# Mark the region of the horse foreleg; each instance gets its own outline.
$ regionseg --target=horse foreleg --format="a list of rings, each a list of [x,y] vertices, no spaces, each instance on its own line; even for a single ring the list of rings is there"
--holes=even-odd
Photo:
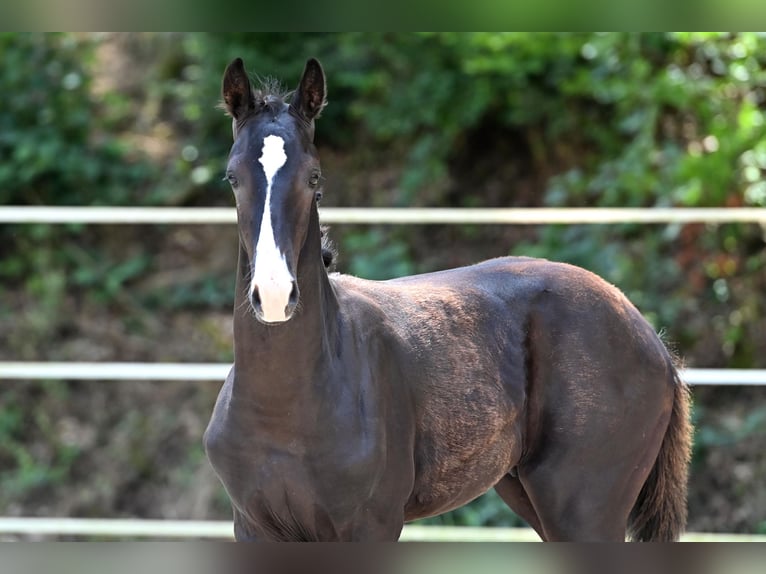
[[[244,517],[235,507],[233,510],[233,515],[234,537],[237,542],[255,542],[260,539]]]
[[[496,491],[501,498],[509,507],[514,512],[529,524],[537,533],[541,537],[543,541],[547,540],[539,518],[530,500],[521,483],[517,478],[510,475],[505,475],[494,487]]]

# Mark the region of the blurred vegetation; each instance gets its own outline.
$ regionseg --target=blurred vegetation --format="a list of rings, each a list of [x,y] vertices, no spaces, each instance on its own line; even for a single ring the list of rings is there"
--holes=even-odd
[[[150,205],[232,205],[230,194],[220,178],[231,137],[229,123],[217,108],[222,70],[233,57],[242,56],[251,72],[278,77],[293,87],[307,56],[319,57],[328,77],[330,103],[318,125],[317,139],[326,168],[325,205],[394,206],[766,206],[766,36],[760,34],[670,33],[552,34],[516,33],[376,33],[272,34],[0,35],[0,91],[0,201],[5,204]],[[593,270],[621,288],[691,364],[698,367],[766,367],[766,253],[763,228],[756,225],[552,226],[510,231],[487,228],[337,227],[332,232],[341,252],[340,269],[374,279],[446,267],[509,252],[568,261]],[[124,321],[139,313],[129,331],[146,332],[146,310],[159,316],[182,308],[229,310],[233,299],[233,269],[218,269],[169,283],[144,281],[167,264],[156,247],[165,231],[154,229],[107,241],[109,230],[66,226],[5,226],[0,229],[0,313],[12,312],[13,298],[1,295],[21,290],[37,304],[22,311],[19,330],[0,347],[5,359],[34,357],[40,344],[65,332],[72,298],[115,309]],[[0,463],[3,484],[15,494],[45,483],[20,443],[21,403],[12,401],[0,409]],[[701,418],[695,464],[699,465],[709,448],[764,434],[764,406],[756,406],[736,430]],[[493,495],[436,521],[466,524],[508,524],[514,521]],[[63,449],[47,463],[55,472],[45,480],[63,480],[77,454]]]

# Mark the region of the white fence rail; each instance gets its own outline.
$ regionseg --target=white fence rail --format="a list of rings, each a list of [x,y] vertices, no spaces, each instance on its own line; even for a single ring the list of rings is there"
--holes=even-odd
[[[231,522],[221,521],[120,519],[38,518],[24,518],[7,517],[0,519],[0,536],[11,535],[39,538],[56,536],[79,537],[150,539],[177,539],[200,538],[233,540],[233,526]],[[501,527],[460,527],[424,526],[413,524],[404,526],[400,540],[406,542],[536,542],[541,540],[531,528]],[[711,533],[686,533],[681,537],[681,541],[708,542],[766,542],[766,536],[761,535]]]
[[[229,363],[140,363],[118,362],[0,362],[0,380],[73,380],[112,381],[223,381],[231,367]],[[750,369],[687,369],[682,372],[682,378],[690,385],[766,385],[766,370]]]
[[[329,224],[505,224],[528,225],[553,224],[603,224],[636,223],[650,224],[727,223],[733,222],[766,224],[766,208],[353,208],[327,207],[320,210],[321,222]],[[26,224],[37,223],[64,224],[232,224],[236,222],[236,211],[232,208],[114,207],[74,207],[0,206],[0,224]]]

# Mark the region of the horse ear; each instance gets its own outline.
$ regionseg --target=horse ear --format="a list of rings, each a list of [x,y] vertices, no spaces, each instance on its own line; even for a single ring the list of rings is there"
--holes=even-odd
[[[242,58],[236,58],[227,67],[224,73],[222,84],[222,88],[223,106],[227,113],[232,116],[235,120],[239,120],[255,107],[254,98],[248,76]]]
[[[318,116],[326,104],[326,84],[324,72],[321,65],[318,60],[311,58],[307,62],[297,90],[296,91],[291,103],[291,107],[297,111],[310,122]]]

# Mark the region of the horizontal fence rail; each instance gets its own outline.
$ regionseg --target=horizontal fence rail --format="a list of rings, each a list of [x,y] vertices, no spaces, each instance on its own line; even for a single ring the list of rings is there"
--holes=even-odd
[[[223,381],[231,368],[231,363],[145,363],[111,362],[0,362],[0,380],[81,380],[114,381]],[[680,375],[690,385],[766,385],[766,369],[685,369]]]
[[[323,223],[330,224],[503,224],[529,225],[552,224],[614,224],[637,223],[649,224],[728,223],[758,223],[766,225],[766,208],[492,208],[360,208],[328,207],[319,211]],[[12,224],[232,224],[236,222],[235,208],[217,207],[196,208],[156,207],[104,207],[0,206],[0,223]]]
[[[233,526],[231,522],[222,521],[111,519],[45,518],[22,518],[6,517],[0,519],[0,536],[14,535],[40,538],[57,536],[80,537],[152,539],[177,539],[200,538],[233,540]],[[541,539],[531,528],[497,527],[422,526],[413,524],[404,526],[400,540],[406,542],[537,542]],[[758,535],[690,532],[683,535],[680,540],[690,542],[766,542],[766,536]]]

